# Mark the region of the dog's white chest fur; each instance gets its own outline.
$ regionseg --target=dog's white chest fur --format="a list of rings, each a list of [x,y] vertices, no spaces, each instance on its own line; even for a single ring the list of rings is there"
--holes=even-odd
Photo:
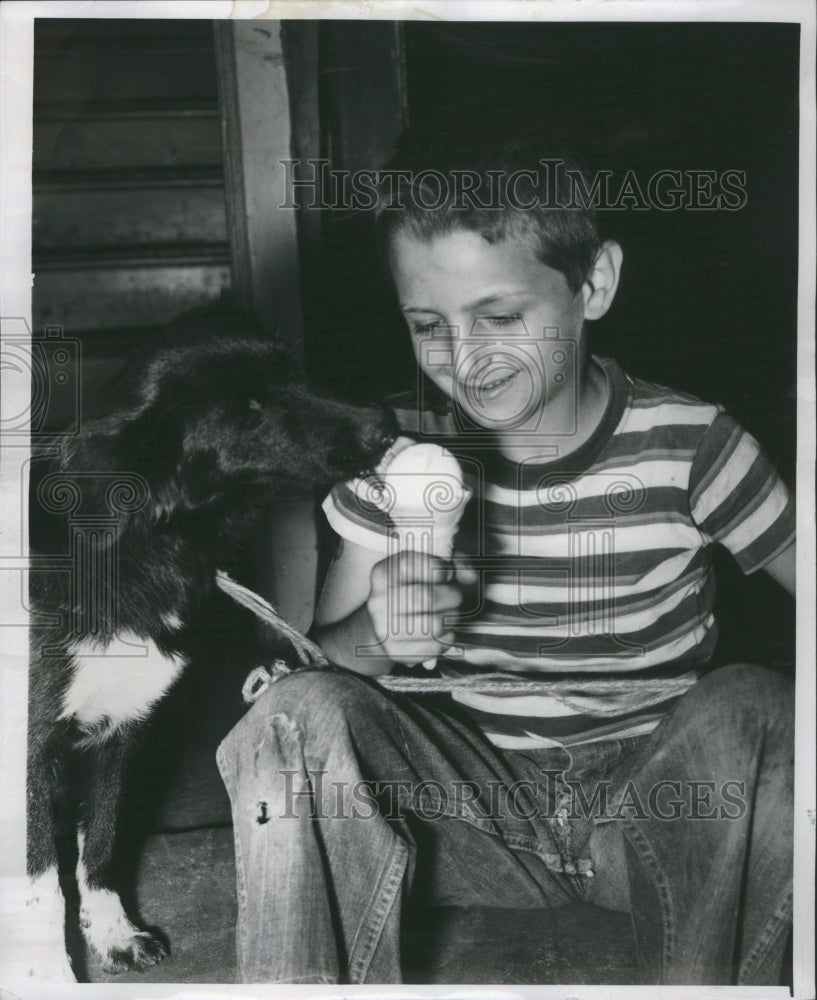
[[[109,730],[122,724],[143,719],[179,676],[187,663],[183,656],[162,653],[152,640],[142,639],[123,631],[107,648],[89,640],[80,640],[72,648],[74,666],[72,678],[64,696],[60,719],[73,717],[82,725],[93,725],[104,722]]]

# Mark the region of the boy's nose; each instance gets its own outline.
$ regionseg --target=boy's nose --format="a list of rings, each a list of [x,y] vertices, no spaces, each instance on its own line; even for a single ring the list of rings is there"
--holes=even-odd
[[[504,356],[505,352],[495,344],[487,343],[470,343],[458,345],[457,349],[453,351],[452,367],[455,375],[472,377],[479,373],[483,373]]]

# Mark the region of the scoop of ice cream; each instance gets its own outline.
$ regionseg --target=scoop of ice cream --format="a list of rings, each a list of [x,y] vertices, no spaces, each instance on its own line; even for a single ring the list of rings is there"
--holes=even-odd
[[[455,534],[466,503],[470,497],[470,490],[463,484],[460,464],[452,454],[439,445],[425,442],[415,443],[406,438],[398,438],[379,466],[378,473],[384,485],[384,502],[401,544],[401,548],[426,549],[443,558],[450,558]]]

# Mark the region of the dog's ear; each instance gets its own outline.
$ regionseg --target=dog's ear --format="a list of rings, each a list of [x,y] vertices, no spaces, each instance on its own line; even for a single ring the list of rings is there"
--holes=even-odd
[[[88,423],[79,434],[63,441],[59,464],[63,474],[79,478],[82,495],[82,509],[87,515],[103,516],[115,515],[121,526],[138,513],[155,521],[170,516],[182,501],[176,479],[180,451],[172,423],[156,420],[151,414],[151,407],[143,407]]]

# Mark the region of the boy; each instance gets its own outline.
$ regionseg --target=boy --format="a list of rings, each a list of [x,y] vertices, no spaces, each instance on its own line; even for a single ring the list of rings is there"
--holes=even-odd
[[[590,355],[584,322],[602,317],[615,297],[622,257],[619,245],[600,239],[592,212],[574,205],[576,171],[566,159],[554,179],[552,157],[509,145],[465,162],[425,156],[385,179],[378,208],[379,238],[420,366],[448,405],[397,408],[404,432],[441,441],[459,457],[473,497],[459,535],[456,566],[422,554],[391,552],[389,517],[362,499],[361,483],[338,486],[324,507],[341,541],[317,610],[315,633],[330,659],[345,671],[296,673],[268,689],[220,748],[219,762],[236,815],[240,976],[250,982],[400,982],[400,916],[413,902],[543,908],[581,899],[630,913],[644,983],[777,983],[791,918],[792,706],[789,684],[768,670],[744,664],[710,670],[715,638],[711,549],[716,541],[729,547],[746,573],[762,569],[794,592],[793,510],[785,489],[754,441],[715,406],[626,376],[614,362]],[[363,678],[436,658],[442,678],[469,678],[449,700],[408,699]],[[524,687],[480,692],[480,672],[524,673]]]

